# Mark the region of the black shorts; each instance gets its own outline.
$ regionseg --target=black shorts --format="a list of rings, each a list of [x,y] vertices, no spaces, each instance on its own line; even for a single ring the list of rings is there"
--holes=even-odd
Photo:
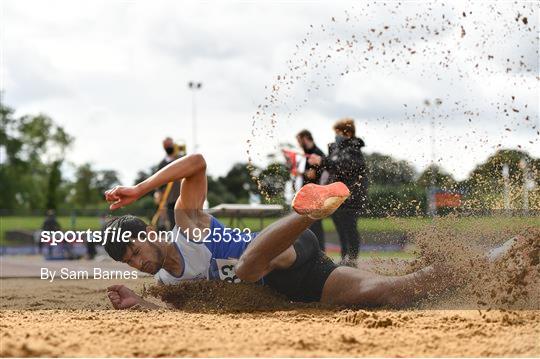
[[[320,250],[317,238],[310,230],[305,230],[295,242],[293,246],[296,252],[296,258],[295,262],[290,268],[282,270],[274,270],[264,277],[264,284],[269,286],[278,292],[287,296],[290,300],[300,302],[315,302],[320,301],[324,285],[327,279],[333,270],[337,268],[336,264]]]

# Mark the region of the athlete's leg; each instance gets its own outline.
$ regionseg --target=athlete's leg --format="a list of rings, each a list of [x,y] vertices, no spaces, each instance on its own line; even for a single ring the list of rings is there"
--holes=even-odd
[[[315,235],[317,238],[319,245],[320,249],[324,252],[325,252],[325,235],[323,227],[322,220],[316,220],[309,228]]]
[[[300,214],[293,213],[273,223],[258,234],[239,259],[236,268],[236,276],[245,281],[256,281],[274,269],[284,269],[290,267],[296,259],[296,254],[292,246],[296,239],[317,220],[325,217],[334,212],[349,195],[348,189],[341,182],[325,186],[321,186],[309,184],[305,186],[296,194],[292,204],[293,209]]]
[[[345,267],[339,267],[332,272],[325,283],[321,299],[322,302],[346,305],[383,306],[401,307],[432,294],[436,294],[446,289],[459,285],[458,277],[442,265],[429,266],[410,274],[399,276],[386,276],[377,274],[361,269]],[[501,245],[489,251],[484,258],[490,262],[496,262],[501,260],[512,248],[519,241],[518,237],[514,237]]]
[[[368,307],[386,306],[399,307],[407,305],[416,300],[425,297],[429,294],[435,294],[451,286],[451,277],[444,278],[446,272],[430,266],[413,273],[401,276],[384,276],[356,268],[344,267],[339,267],[331,273],[325,284],[321,300],[323,302],[344,305],[362,305]]]
[[[360,236],[358,230],[358,226],[357,222],[358,220],[358,216],[355,209],[347,209],[345,212],[347,227],[345,228],[348,245],[348,252],[350,260],[356,262],[359,253],[360,245]]]
[[[258,234],[240,258],[236,268],[236,275],[244,281],[257,281],[272,270],[278,267],[286,268],[294,263],[296,258],[295,253],[291,246],[294,242],[315,220],[308,217],[292,213],[271,224]]]
[[[342,261],[347,257],[348,259],[348,244],[346,240],[346,235],[344,229],[342,214],[340,210],[339,209],[334,213],[332,215],[332,219],[334,223],[334,226],[338,235],[339,243],[340,241],[341,253],[341,257]]]

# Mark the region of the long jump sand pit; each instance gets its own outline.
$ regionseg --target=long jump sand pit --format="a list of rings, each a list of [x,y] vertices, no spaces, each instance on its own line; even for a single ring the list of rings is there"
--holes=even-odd
[[[235,285],[218,282],[194,282],[168,288],[154,287],[152,278],[144,277],[134,280],[56,280],[52,283],[38,279],[1,279],[0,352],[1,357],[22,356],[187,356],[191,357],[254,356],[298,356],[302,357],[329,356],[540,356],[539,265],[538,261],[539,237],[537,230],[526,230],[524,234],[526,247],[519,256],[511,252],[502,265],[487,267],[476,261],[461,260],[468,268],[461,268],[461,272],[470,282],[437,298],[432,298],[412,308],[400,310],[332,307],[321,305],[289,303],[265,287],[245,284]],[[161,310],[112,310],[106,295],[106,286],[123,283],[152,302],[165,305],[159,298],[171,301],[175,307]],[[380,271],[405,270],[418,264],[383,262],[374,264]]]
[[[204,309],[143,311],[117,311],[109,309],[104,287],[109,284],[104,281],[68,281],[49,286],[37,279],[2,280],[4,304],[8,298],[10,304],[0,312],[1,322],[1,356],[191,356],[335,356],[540,356],[540,314],[538,310],[503,311],[453,310],[359,310],[302,306],[292,306],[252,312],[238,312],[216,311],[204,314]],[[140,291],[147,279],[127,284]],[[35,309],[9,309],[17,304],[31,307]]]

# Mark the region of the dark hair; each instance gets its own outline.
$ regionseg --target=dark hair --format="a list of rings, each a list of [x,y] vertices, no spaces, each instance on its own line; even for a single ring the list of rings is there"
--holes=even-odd
[[[304,129],[297,134],[297,138],[306,138],[311,141],[313,141],[313,137],[310,131]]]
[[[128,231],[132,233],[132,238],[137,238],[138,233],[145,232],[147,226],[145,222],[139,218],[132,215],[126,215],[118,217],[113,217],[107,220],[102,230],[104,232],[107,228],[116,229],[114,238],[122,238],[121,234]],[[130,242],[125,242],[121,240],[112,240],[112,238],[108,238],[104,246],[107,253],[116,261],[122,261]],[[111,237],[111,231],[109,231],[107,236]],[[118,230],[120,233],[119,237],[118,237]]]
[[[355,127],[354,120],[350,118],[344,118],[339,120],[334,124],[333,129],[342,131],[345,135],[350,135],[351,137],[355,137]]]

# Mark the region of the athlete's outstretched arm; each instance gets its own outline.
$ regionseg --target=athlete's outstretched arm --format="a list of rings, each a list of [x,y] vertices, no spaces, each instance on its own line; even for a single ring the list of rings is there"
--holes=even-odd
[[[203,156],[199,154],[192,154],[176,160],[160,170],[145,180],[134,186],[117,186],[112,189],[105,192],[105,198],[110,203],[110,209],[113,210],[123,207],[135,201],[152,190],[162,186],[169,182],[184,180],[183,182],[187,184],[187,188],[182,188],[181,198],[178,202],[182,202],[185,208],[201,208],[206,196],[206,163]]]

